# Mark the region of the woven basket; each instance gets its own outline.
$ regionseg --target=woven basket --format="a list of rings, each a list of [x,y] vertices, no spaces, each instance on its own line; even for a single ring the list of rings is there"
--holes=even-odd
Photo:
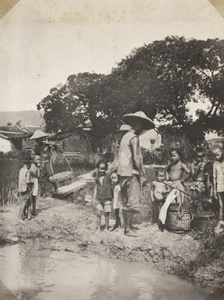
[[[172,208],[168,210],[167,217],[166,226],[167,230],[174,231],[186,231],[190,230],[192,218],[192,214],[188,211],[182,210],[175,210],[174,207],[170,207]]]

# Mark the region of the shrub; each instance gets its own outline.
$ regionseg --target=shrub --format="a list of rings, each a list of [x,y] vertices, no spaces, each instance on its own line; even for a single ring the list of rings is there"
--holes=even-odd
[[[2,152],[0,152],[0,159],[12,159],[21,158],[22,152],[19,150],[13,150],[15,151],[10,151],[6,153]]]
[[[193,146],[186,137],[181,131],[177,129],[167,130],[167,127],[162,133],[163,139],[163,143],[160,148],[154,149],[156,150],[151,151],[144,149],[142,149],[143,156],[143,160],[144,164],[168,164],[169,162],[170,156],[169,152],[172,147],[176,147],[180,148],[182,153],[183,153],[183,161],[186,162],[191,162],[193,159]]]

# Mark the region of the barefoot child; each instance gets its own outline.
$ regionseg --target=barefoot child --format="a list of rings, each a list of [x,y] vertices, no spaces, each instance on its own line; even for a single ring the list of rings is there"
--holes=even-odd
[[[112,231],[119,227],[123,228],[123,217],[122,202],[120,185],[118,182],[118,175],[115,171],[111,174],[111,178],[112,186],[114,186],[113,197],[113,208],[115,213],[115,217],[116,219],[115,224],[112,229],[111,231]]]
[[[213,167],[213,180],[214,192],[214,196],[217,200],[218,198],[219,206],[219,214],[218,212],[219,220],[219,224],[224,224],[224,159],[223,150],[221,146],[218,145],[214,147],[213,151],[212,151],[215,156],[216,161],[214,162]]]
[[[105,220],[106,224],[105,226],[105,230],[109,230],[109,217],[111,210],[111,205],[113,197],[113,194],[111,182],[110,175],[106,173],[108,168],[108,164],[104,161],[99,161],[97,164],[97,173],[96,184],[94,194],[94,199],[93,204],[96,205],[97,215],[97,229],[96,233],[97,235],[100,231],[101,219],[103,213],[105,216]]]
[[[174,188],[180,191],[184,191],[184,185],[183,187],[184,182],[188,179],[190,175],[190,171],[188,167],[183,163],[181,161],[182,154],[179,148],[171,148],[170,153],[171,159],[171,163],[168,165],[167,170],[167,178],[168,182],[166,182]],[[179,205],[182,205],[184,201],[184,194],[179,192],[176,200]],[[188,176],[184,181],[183,179],[183,175],[184,173],[188,174]]]
[[[40,175],[40,170],[41,162],[40,157],[41,156],[35,155],[34,160],[30,168],[30,174],[31,180],[33,183],[33,187],[31,201],[31,205],[32,209],[31,212],[32,216],[36,216],[36,198],[38,194],[38,182]]]
[[[168,188],[164,182],[166,177],[165,170],[161,169],[157,169],[156,171],[155,169],[156,176],[156,180],[152,182],[151,193],[151,198],[153,207],[152,208],[152,223],[155,224],[159,224],[159,219],[158,219],[160,211],[161,208],[165,201],[168,192],[169,193],[170,192],[170,188]]]
[[[29,215],[29,199],[32,186],[31,188],[29,185],[30,182],[29,177],[29,170],[31,166],[31,165],[30,161],[26,160],[23,161],[23,166],[20,170],[19,175],[18,190],[20,198],[21,204],[21,206],[19,212],[19,217],[18,222],[23,223],[27,213],[28,211],[28,217]]]
[[[204,170],[205,164],[204,160],[205,158],[205,153],[203,148],[201,147],[197,147],[195,151],[195,156],[194,161],[190,166],[190,171],[193,182],[193,183],[190,189],[193,193],[194,199],[192,202],[193,210],[197,215],[197,210],[200,204],[198,200],[195,200],[195,198],[202,198],[202,196],[205,196],[205,174]]]

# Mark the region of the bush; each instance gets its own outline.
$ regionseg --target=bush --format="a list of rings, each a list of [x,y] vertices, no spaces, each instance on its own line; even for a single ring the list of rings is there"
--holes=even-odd
[[[22,154],[23,153],[19,150],[14,150],[16,151],[10,151],[6,153],[2,152],[0,152],[0,159],[12,159],[21,158]]]
[[[166,152],[166,149],[162,148],[152,151],[150,151],[146,149],[142,148],[143,162],[145,165],[160,164],[167,164],[168,158],[169,158],[169,154],[167,150]]]
[[[162,136],[163,143],[161,147],[156,149],[152,151],[149,151],[145,149],[142,149],[143,156],[143,160],[144,164],[168,164],[170,159],[170,157],[169,152],[172,147],[176,147],[180,148],[183,155],[182,161],[187,162],[191,162],[193,159],[193,146],[180,129],[164,127],[164,128],[160,129]]]

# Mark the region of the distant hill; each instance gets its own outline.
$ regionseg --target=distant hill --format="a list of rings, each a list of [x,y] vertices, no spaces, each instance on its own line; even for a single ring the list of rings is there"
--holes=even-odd
[[[29,111],[11,111],[1,112],[0,110],[0,126],[5,126],[9,123],[13,123],[11,124],[13,125],[17,124],[15,123],[21,120],[21,125],[32,125],[41,126],[39,125],[43,124],[43,118],[41,117],[41,113],[38,111],[33,110]]]

